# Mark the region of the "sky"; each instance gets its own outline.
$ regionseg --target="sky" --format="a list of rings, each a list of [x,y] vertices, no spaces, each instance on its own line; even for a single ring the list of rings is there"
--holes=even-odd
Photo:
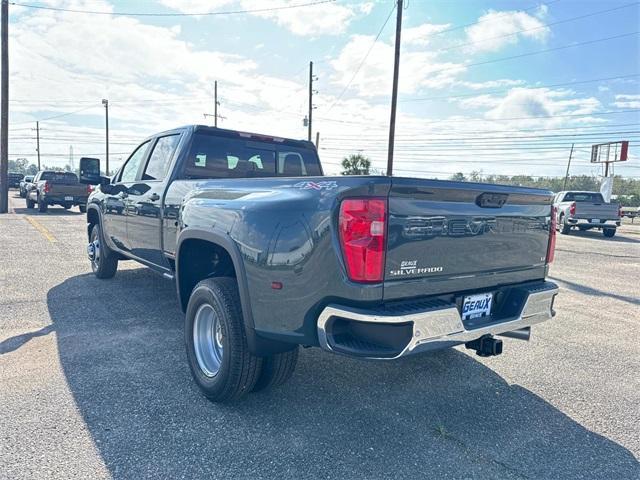
[[[10,7],[10,114],[9,159],[24,157],[36,162],[36,120],[40,126],[40,151],[43,165],[63,166],[85,155],[104,159],[105,115],[102,99],[109,99],[111,168],[118,167],[147,135],[188,124],[213,124],[213,84],[218,81],[219,127],[293,138],[307,138],[307,129],[302,123],[308,109],[309,62],[314,61],[313,139],[320,132],[319,154],[326,174],[339,174],[341,158],[358,152],[372,159],[374,171],[382,173],[386,167],[396,17],[395,0],[135,0],[110,2],[101,0],[15,0]],[[600,175],[603,167],[589,163],[591,144],[629,139],[630,161],[614,165],[615,173],[640,179],[640,7],[637,1],[597,0],[404,0],[394,171],[397,175],[447,179],[454,172],[544,176],[564,176],[571,146],[575,144],[570,173]]]

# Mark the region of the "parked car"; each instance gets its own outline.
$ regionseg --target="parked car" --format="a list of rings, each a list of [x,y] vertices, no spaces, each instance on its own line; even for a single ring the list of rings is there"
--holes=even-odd
[[[100,176],[100,160],[81,158],[81,182],[101,185],[90,195],[87,209],[88,257],[97,278],[114,277],[120,260],[132,259],[175,281],[179,302],[185,314],[186,354],[194,379],[207,397],[215,402],[235,399],[249,392],[284,383],[296,367],[299,345],[317,347],[350,357],[389,360],[416,353],[463,344],[485,357],[502,353],[502,343],[496,334],[528,340],[531,326],[552,318],[557,285],[544,279],[554,255],[555,231],[551,192],[520,187],[380,176],[324,176],[313,143],[201,126],[189,126],[154,135],[140,144],[112,180]]]
[[[86,212],[86,204],[89,194],[92,190],[91,185],[87,186],[80,183],[76,174],[69,172],[64,172],[45,170],[40,171],[36,174],[30,187],[27,191],[26,198],[26,205],[29,209],[33,208],[37,205],[39,212],[46,212],[49,205],[60,205],[67,209],[77,205],[79,206],[81,212]]]
[[[25,198],[26,196],[28,186],[32,183],[34,176],[35,175],[25,175],[19,184],[19,191],[20,197]]]
[[[11,188],[19,188],[20,182],[23,178],[23,174],[15,172],[8,172],[8,187]]]
[[[605,202],[601,193],[585,191],[564,191],[556,194],[554,199],[557,215],[557,225],[562,234],[569,234],[572,228],[577,228],[581,231],[592,229],[601,229],[605,237],[613,237],[621,222],[621,210],[618,204]]]

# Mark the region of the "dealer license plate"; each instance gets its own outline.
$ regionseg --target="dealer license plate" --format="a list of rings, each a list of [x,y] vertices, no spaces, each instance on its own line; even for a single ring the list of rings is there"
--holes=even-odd
[[[464,298],[462,309],[462,316],[463,320],[471,319],[490,315],[493,295],[492,293],[485,293],[481,294],[471,295]]]
[[[73,201],[74,199],[74,197],[72,196],[66,196],[64,197],[65,201]]]

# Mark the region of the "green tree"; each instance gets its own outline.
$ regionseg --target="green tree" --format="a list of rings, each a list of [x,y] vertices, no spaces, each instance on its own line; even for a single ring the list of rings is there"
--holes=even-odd
[[[342,160],[342,165],[343,171],[340,173],[343,175],[369,175],[370,173],[371,161],[366,157],[360,154],[352,154]]]
[[[14,160],[9,160],[8,164],[8,168],[10,172],[15,172],[23,174],[26,174],[27,169],[29,165],[28,158],[18,158]]]
[[[463,173],[461,172],[457,172],[450,177],[450,180],[455,181],[467,181],[467,179]]]

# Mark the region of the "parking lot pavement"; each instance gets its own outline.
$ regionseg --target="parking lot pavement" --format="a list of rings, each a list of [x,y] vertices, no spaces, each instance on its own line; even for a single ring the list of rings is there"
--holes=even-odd
[[[95,280],[85,255],[85,219],[78,211],[53,208],[46,215],[24,210],[22,199],[11,198],[14,214],[0,215],[0,478],[475,478],[640,478],[640,345],[640,231],[626,226],[611,240],[594,231],[560,236],[550,276],[561,285],[556,318],[535,328],[530,343],[505,338],[504,355],[484,360],[460,348],[386,363],[356,361],[312,349],[301,350],[299,366],[290,382],[275,390],[253,394],[236,405],[216,405],[205,401],[190,378],[183,345],[182,315],[171,282],[132,263],[123,263],[114,280]]]

